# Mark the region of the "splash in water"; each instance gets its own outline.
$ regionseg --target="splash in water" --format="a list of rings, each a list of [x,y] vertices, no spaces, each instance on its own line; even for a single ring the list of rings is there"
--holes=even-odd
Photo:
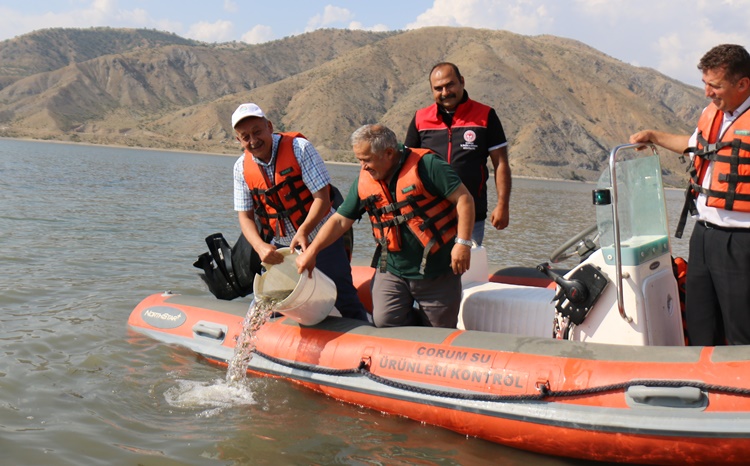
[[[172,406],[184,408],[200,407],[206,409],[200,413],[198,417],[210,417],[218,415],[226,409],[241,405],[255,404],[252,390],[245,382],[247,368],[256,344],[256,333],[268,320],[280,303],[291,294],[292,290],[285,290],[257,296],[249,308],[243,323],[242,331],[238,337],[233,357],[228,366],[227,377],[223,380],[216,380],[212,383],[178,380],[178,385],[167,389],[164,394],[166,401]]]
[[[256,345],[256,333],[268,320],[280,303],[290,295],[293,290],[278,290],[270,293],[256,296],[249,308],[246,316],[243,322],[243,327],[236,344],[232,360],[229,362],[226,380],[230,383],[239,383],[245,379],[248,365]]]
[[[217,379],[212,382],[202,382],[186,380],[177,380],[177,386],[170,387],[164,393],[164,398],[170,406],[181,408],[203,408],[197,416],[207,418],[221,414],[224,410],[239,406],[256,404],[251,387],[243,384],[231,384],[224,380]]]

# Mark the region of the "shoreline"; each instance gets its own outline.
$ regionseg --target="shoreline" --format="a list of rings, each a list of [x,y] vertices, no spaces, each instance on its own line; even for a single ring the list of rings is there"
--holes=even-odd
[[[11,137],[0,136],[0,140],[4,140],[28,142],[34,142],[58,144],[73,145],[77,145],[91,147],[106,147],[122,149],[144,150],[148,150],[160,152],[165,152],[208,155],[219,156],[236,156],[233,154],[225,154],[216,152],[196,151],[181,149],[176,149],[156,148],[137,146],[131,146],[116,144],[100,144],[84,142],[53,140],[29,138]]]
[[[216,152],[197,151],[184,149],[170,149],[120,145],[116,144],[99,144],[83,142],[38,139],[0,136],[0,141],[5,140],[14,141],[47,143],[73,145],[78,145],[92,147],[103,147],[123,149],[142,150],[148,150],[158,152],[193,154],[226,157],[239,157],[239,154],[228,154]],[[539,177],[524,175],[512,175],[512,178],[537,181],[550,181],[576,183],[591,184],[596,184],[596,181],[583,181],[559,178]],[[348,162],[330,161],[324,160],[325,164],[351,166],[358,166],[358,163]],[[685,188],[667,187],[665,185],[664,190],[683,189]]]
[[[159,152],[179,153],[226,157],[239,157],[240,153],[234,154],[229,154],[217,152],[198,151],[183,149],[175,149],[157,148],[138,146],[129,146],[117,144],[101,144],[82,142],[51,140],[29,138],[9,137],[0,136],[0,141],[5,140],[13,141],[46,143],[72,145],[77,145],[89,147],[101,147],[138,150],[145,150]],[[324,161],[325,163],[330,164],[346,165],[357,166],[358,164],[352,162]]]

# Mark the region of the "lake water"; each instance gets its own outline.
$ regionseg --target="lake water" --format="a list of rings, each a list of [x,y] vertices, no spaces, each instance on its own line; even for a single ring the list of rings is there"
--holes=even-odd
[[[132,309],[147,295],[168,289],[180,294],[209,295],[191,263],[206,250],[204,237],[219,231],[232,243],[240,233],[232,206],[232,157],[9,140],[0,140],[0,310],[2,362],[0,366],[0,448],[3,464],[44,465],[252,465],[305,464],[384,465],[413,464],[432,465],[515,464],[570,465],[582,462],[521,452],[401,418],[347,405],[281,380],[250,378],[244,391],[221,390],[225,372],[206,363],[186,349],[170,347],[128,331],[125,324]],[[488,230],[485,243],[493,266],[538,265],[560,243],[589,224],[592,213],[591,184],[515,179],[511,204],[511,227],[501,232]],[[374,250],[368,221],[356,224],[355,258],[365,262]],[[358,167],[329,165],[337,186],[345,193]],[[674,226],[683,195],[679,190],[667,192],[670,222]],[[674,254],[686,257],[688,231],[683,239],[673,243]]]

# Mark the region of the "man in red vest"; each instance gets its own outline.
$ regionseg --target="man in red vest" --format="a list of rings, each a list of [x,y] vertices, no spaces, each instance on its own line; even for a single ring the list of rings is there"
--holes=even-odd
[[[692,136],[667,133],[655,130],[644,130],[630,136],[630,143],[652,143],[678,153],[690,152],[692,159],[691,179],[686,195],[686,205],[675,236],[680,237],[687,212],[691,213],[696,222],[690,241],[686,288],[686,317],[689,340],[692,345],[750,344],[750,241],[750,111],[750,54],[740,45],[725,44],[714,47],[701,58],[698,67],[702,74],[706,97],[712,101],[704,110]]]
[[[501,230],[509,225],[509,203],[511,188],[511,171],[508,158],[506,137],[501,123],[494,109],[471,99],[464,88],[464,78],[455,64],[446,62],[435,65],[429,74],[430,84],[435,103],[417,111],[408,129],[404,143],[407,147],[430,149],[450,164],[473,197],[475,205],[475,224],[471,238],[481,245],[484,235],[484,226],[488,211],[487,184],[489,177],[487,166],[487,157],[491,159],[494,170],[494,182],[497,192],[497,204],[492,208],[490,220],[494,228]]]
[[[321,157],[310,142],[298,133],[274,133],[272,124],[255,103],[246,103],[239,106],[232,116],[232,126],[244,151],[234,165],[234,207],[237,212],[242,233],[263,262],[270,264],[283,263],[283,256],[276,250],[280,247],[307,246],[314,238],[323,224],[334,212],[331,203],[330,186],[331,178]],[[367,314],[352,283],[351,268],[342,238],[323,250],[318,265],[319,270],[333,280],[337,287],[336,307],[344,317],[367,320]]]

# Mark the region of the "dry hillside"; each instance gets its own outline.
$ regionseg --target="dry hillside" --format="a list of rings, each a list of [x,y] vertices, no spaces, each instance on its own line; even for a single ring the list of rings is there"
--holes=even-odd
[[[232,43],[213,45],[198,43],[154,31],[99,29],[84,30],[46,30],[0,43],[0,78],[5,85],[0,90],[0,136],[37,138],[236,154],[239,148],[231,136],[229,116],[238,103],[252,100],[264,107],[278,130],[293,129],[309,137],[328,160],[353,160],[347,148],[348,135],[363,123],[384,122],[402,137],[415,110],[432,102],[426,74],[436,61],[453,61],[460,67],[471,97],[496,108],[509,138],[513,174],[570,179],[595,179],[612,146],[625,142],[631,133],[646,126],[681,132],[689,132],[705,102],[702,91],[649,69],[633,67],[581,43],[552,36],[527,36],[501,31],[460,28],[432,28],[384,33],[341,30],[321,30],[260,45]],[[667,183],[681,184],[685,172],[671,153],[661,155]]]

